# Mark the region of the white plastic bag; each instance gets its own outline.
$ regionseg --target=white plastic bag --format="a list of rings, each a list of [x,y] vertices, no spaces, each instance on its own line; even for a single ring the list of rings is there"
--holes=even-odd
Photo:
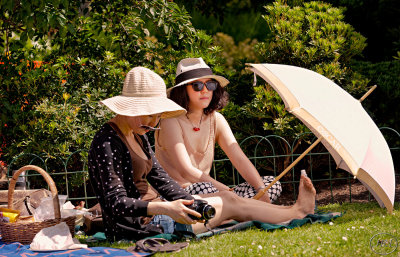
[[[68,226],[64,221],[58,224],[51,227],[44,228],[40,232],[36,234],[31,244],[29,250],[36,251],[50,251],[72,249],[87,248],[87,244],[80,244],[78,240],[72,237]]]
[[[35,209],[34,216],[35,221],[39,222],[42,221],[55,218],[54,212],[53,197],[51,196],[42,199],[40,205]],[[67,195],[58,195],[59,199],[60,207],[64,204],[67,198]]]
[[[77,216],[77,220],[81,215],[83,218],[83,215],[90,214],[86,208],[79,209],[75,209],[75,206],[69,201],[68,200],[61,208],[61,216],[62,218],[66,218],[72,216]]]

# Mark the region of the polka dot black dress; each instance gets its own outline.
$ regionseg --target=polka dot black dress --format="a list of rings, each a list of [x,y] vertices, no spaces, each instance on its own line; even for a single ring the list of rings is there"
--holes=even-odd
[[[132,239],[136,240],[163,232],[162,227],[154,225],[144,221],[143,217],[147,217],[147,210],[148,202],[141,200],[141,195],[133,180],[134,171],[132,167],[132,160],[128,148],[115,130],[109,124],[105,124],[97,133],[94,138],[89,151],[88,161],[90,180],[102,210],[106,236],[108,240],[113,241],[123,239]],[[146,178],[149,184],[164,198],[169,201],[180,199],[193,199],[193,197],[183,190],[174,180],[170,178],[157,161],[151,148],[146,135],[138,137],[142,140],[145,153],[152,158],[152,167]]]

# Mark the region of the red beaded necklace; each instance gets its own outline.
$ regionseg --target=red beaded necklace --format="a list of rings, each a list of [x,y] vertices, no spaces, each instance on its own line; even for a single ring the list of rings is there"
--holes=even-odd
[[[188,113],[186,113],[186,116],[189,121],[193,127],[193,130],[196,132],[200,130],[200,128],[202,120],[203,115],[202,113],[201,118],[199,122],[198,126],[195,126],[191,121],[188,116]]]

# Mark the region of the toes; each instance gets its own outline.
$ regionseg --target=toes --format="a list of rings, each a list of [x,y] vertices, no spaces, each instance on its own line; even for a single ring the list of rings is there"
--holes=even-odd
[[[307,185],[312,184],[312,182],[310,178],[308,177],[303,177],[303,183],[305,183]]]
[[[308,178],[303,181],[303,185],[304,185],[306,189],[310,191],[314,189],[314,187],[312,181]]]

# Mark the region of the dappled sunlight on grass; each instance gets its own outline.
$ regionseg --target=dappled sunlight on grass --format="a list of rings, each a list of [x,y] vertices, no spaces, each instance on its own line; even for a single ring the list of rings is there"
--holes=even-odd
[[[306,225],[291,230],[285,229],[268,232],[255,229],[216,236],[199,242],[192,242],[188,248],[174,254],[174,256],[206,256],[211,254],[214,256],[371,256],[376,255],[371,249],[369,245],[371,237],[378,233],[385,232],[397,237],[400,236],[398,225],[400,221],[399,203],[396,205],[393,215],[389,215],[385,209],[381,209],[376,203],[346,203],[341,205],[337,204],[328,205],[320,208],[323,211],[335,211],[346,212],[343,216],[334,220],[330,223]]]

